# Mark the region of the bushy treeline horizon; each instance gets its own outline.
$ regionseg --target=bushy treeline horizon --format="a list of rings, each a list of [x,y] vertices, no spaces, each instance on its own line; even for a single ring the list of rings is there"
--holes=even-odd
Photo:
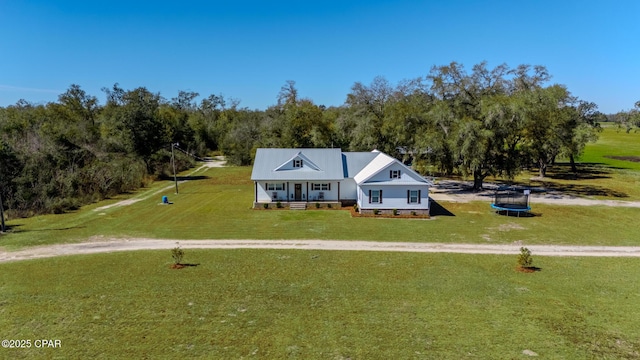
[[[104,88],[105,101],[102,105],[95,96],[87,94],[79,85],[73,85],[54,102],[36,106],[25,101],[0,109],[0,194],[7,209],[16,216],[65,211],[142,186],[152,178],[170,175],[170,145],[177,142],[184,151],[203,157],[215,151],[223,153],[231,164],[250,165],[258,147],[339,147],[346,151],[362,151],[381,150],[413,166],[424,174],[459,174],[473,177],[477,190],[488,175],[512,177],[525,167],[536,166],[544,177],[547,167],[559,156],[566,156],[573,162],[582,152],[586,143],[597,139],[598,121],[606,120],[594,104],[574,98],[564,85],[548,84],[550,77],[545,67],[521,65],[513,69],[504,64],[489,70],[486,63],[476,64],[469,73],[461,64],[455,63],[432,68],[428,75],[392,85],[382,77],[376,77],[368,86],[356,81],[342,106],[326,108],[298,95],[294,81],[287,81],[278,95],[276,103],[265,110],[250,110],[217,94],[202,98],[199,93],[182,91],[169,100],[142,87],[127,91],[116,84],[111,88]],[[194,159],[180,152],[176,158],[180,170],[192,165]]]

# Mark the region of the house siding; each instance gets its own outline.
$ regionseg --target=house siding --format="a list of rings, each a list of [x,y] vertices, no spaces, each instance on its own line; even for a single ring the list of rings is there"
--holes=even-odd
[[[307,202],[319,201],[320,192],[324,193],[324,201],[338,201],[338,181],[306,181],[294,180],[292,181],[262,181],[256,182],[257,196],[256,198],[258,203],[282,201],[282,202],[291,201],[295,201],[295,184],[301,184],[301,199],[298,201],[309,201]],[[267,190],[266,185],[272,183],[277,183],[284,184],[284,190]],[[313,183],[322,184],[329,184],[330,190],[313,190]],[[273,193],[276,193],[276,199],[272,198]],[[342,188],[340,188],[340,192],[342,192]]]
[[[428,186],[411,185],[409,186],[385,185],[366,184],[361,186],[358,192],[358,204],[359,208],[364,210],[371,209],[395,209],[418,210],[429,210],[429,203]],[[382,203],[369,203],[369,190],[382,190]],[[407,190],[415,190],[420,191],[420,199],[419,203],[408,204],[407,199]]]
[[[356,200],[357,198],[357,185],[354,179],[350,178],[348,178],[341,182],[341,189],[340,200]]]

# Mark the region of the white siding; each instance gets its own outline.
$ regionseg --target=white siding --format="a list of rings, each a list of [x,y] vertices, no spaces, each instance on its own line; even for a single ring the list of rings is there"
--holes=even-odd
[[[257,191],[257,202],[282,201],[287,201],[286,182],[284,182],[285,185],[284,190],[279,191],[271,190],[266,190],[266,186],[267,182],[258,182]],[[272,199],[272,193],[277,193],[277,199],[275,200]],[[274,182],[269,182],[270,184]],[[281,183],[283,182],[278,182]]]
[[[320,200],[319,197],[320,193],[324,193],[324,201],[338,201],[338,182],[317,181],[315,182],[309,182],[309,200],[311,202]],[[312,184],[326,184],[330,185],[330,190],[312,190],[313,188]],[[306,182],[303,186],[303,194],[306,190]]]
[[[284,184],[284,190],[267,190],[265,186],[276,182],[259,181],[257,188],[257,202],[283,201],[295,201],[295,184],[301,184],[301,197],[300,201],[310,201],[308,202],[319,201],[320,192],[324,193],[324,201],[338,201],[338,181],[317,181],[313,182],[301,181],[280,181],[277,183]],[[323,184],[330,184],[330,190],[313,190],[312,183]],[[273,193],[276,193],[277,197],[274,201],[272,197]],[[287,194],[287,183],[288,185],[288,190],[289,194]],[[342,188],[340,190],[342,194]]]
[[[429,209],[428,186],[410,185],[405,186],[387,185],[371,185],[367,184],[362,186],[359,190],[358,199],[358,206],[362,209],[387,209],[410,210],[424,210]],[[407,190],[420,190],[420,203],[415,203],[411,204],[407,202]],[[369,203],[369,190],[382,190],[382,203]]]
[[[357,186],[355,180],[351,178],[346,178],[345,180],[341,182],[340,195],[341,199],[339,200],[355,200],[357,197]]]

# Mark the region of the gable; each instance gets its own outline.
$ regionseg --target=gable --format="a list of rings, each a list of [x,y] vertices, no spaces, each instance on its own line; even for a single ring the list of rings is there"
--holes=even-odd
[[[296,153],[293,157],[272,171],[321,171],[320,167],[318,166],[300,151],[301,152]]]
[[[397,160],[383,153],[379,153],[373,160],[354,177],[354,179],[358,185],[371,184],[404,185],[430,185],[432,184],[420,175]]]

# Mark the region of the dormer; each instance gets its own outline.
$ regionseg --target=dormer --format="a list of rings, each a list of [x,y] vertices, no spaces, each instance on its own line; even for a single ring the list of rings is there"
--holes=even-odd
[[[302,152],[298,152],[291,158],[284,163],[279,166],[272,171],[293,171],[297,170],[308,171],[321,171],[321,169],[306,157]]]

